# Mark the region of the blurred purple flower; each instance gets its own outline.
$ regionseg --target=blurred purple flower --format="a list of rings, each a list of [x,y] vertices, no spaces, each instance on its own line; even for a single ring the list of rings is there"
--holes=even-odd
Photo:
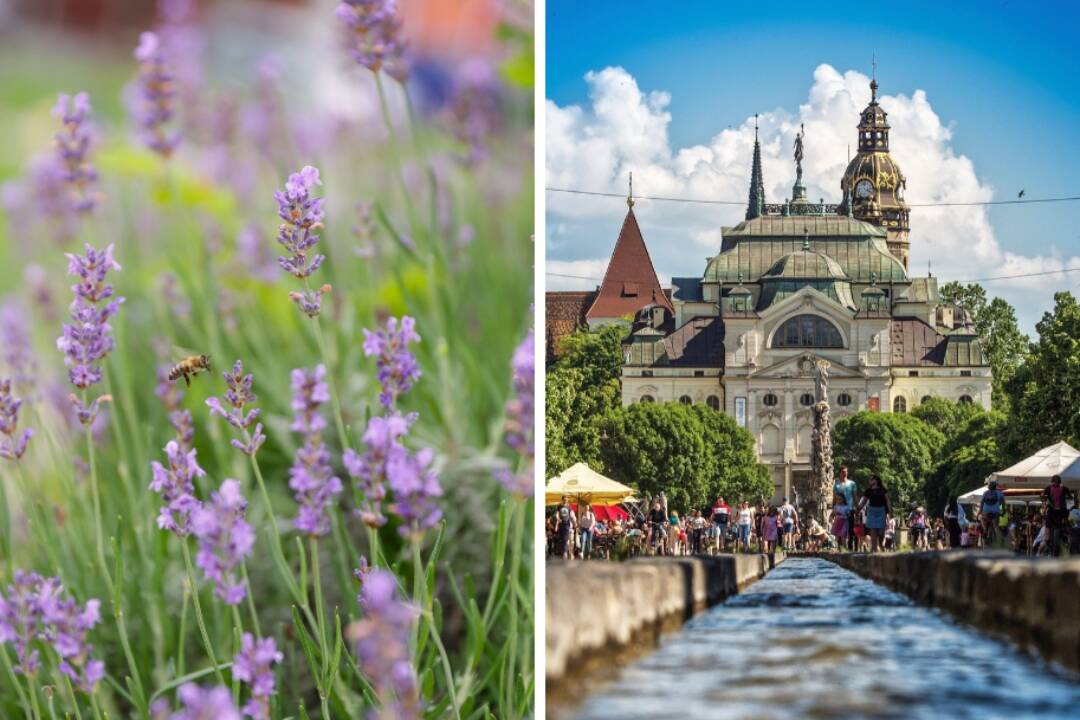
[[[57,346],[65,355],[65,362],[70,368],[69,379],[76,388],[84,390],[102,380],[102,370],[98,365],[115,346],[108,320],[117,313],[124,299],[119,297],[113,298],[115,288],[106,282],[108,270],[120,270],[120,266],[113,258],[113,244],[100,251],[87,244],[85,256],[66,253],[69,262],[68,273],[79,279],[72,289],[76,297],[70,308],[71,324],[63,324],[63,334],[57,341]],[[72,403],[83,425],[90,425],[97,415],[99,402],[108,400],[108,396],[102,396],[88,405],[73,395]]]
[[[0,642],[11,643],[15,649],[17,657],[16,671],[26,676],[33,676],[40,666],[39,652],[30,645],[41,634],[43,621],[43,608],[42,597],[48,597],[49,591],[45,589],[46,580],[36,573],[28,573],[17,568],[14,572],[13,584],[8,586],[6,594],[0,592]]]
[[[267,437],[262,433],[262,423],[255,423],[261,411],[257,408],[253,408],[244,413],[245,406],[255,401],[256,397],[251,391],[253,380],[253,374],[244,375],[241,361],[237,359],[231,371],[222,373],[228,388],[224,400],[231,409],[226,410],[220,399],[216,397],[207,398],[206,403],[212,414],[222,417],[231,425],[247,434],[248,429],[254,424],[254,428],[250,435],[250,440],[243,442],[237,439],[231,439],[231,445],[247,455],[254,456]]]
[[[534,333],[531,328],[513,353],[512,364],[513,397],[506,406],[505,443],[517,453],[526,465],[518,475],[508,470],[499,471],[497,477],[510,493],[522,497],[531,497],[533,485],[533,466],[535,453],[534,434],[535,399],[534,393],[535,350]]]
[[[12,380],[16,387],[27,388],[33,386],[35,379],[35,360],[29,328],[27,324],[28,313],[21,303],[13,301],[0,306],[0,360],[12,374]]]
[[[0,458],[11,460],[19,460],[25,452],[29,441],[33,434],[32,429],[25,429],[18,435],[19,413],[23,400],[16,400],[12,394],[12,383],[10,379],[2,379],[0,383]]]
[[[176,441],[170,441],[164,448],[168,461],[168,468],[156,461],[152,462],[152,481],[149,488],[161,495],[164,504],[160,509],[157,521],[159,528],[166,529],[180,537],[185,537],[191,530],[191,514],[201,505],[194,495],[194,478],[204,476],[205,473],[197,462],[195,449],[183,451]]]
[[[92,139],[86,120],[91,110],[88,93],[79,92],[74,97],[61,93],[51,115],[61,120],[63,127],[55,136],[61,178],[68,188],[69,204],[72,211],[79,214],[90,213],[95,207],[98,199],[93,190],[93,184],[97,179],[97,172],[90,162],[88,155]]]
[[[176,84],[159,36],[152,32],[143,32],[134,54],[140,65],[133,110],[136,124],[142,136],[143,142],[152,150],[165,158],[170,157],[180,143],[180,132],[168,131],[166,125],[174,118],[176,99]]]
[[[244,714],[257,720],[270,720],[270,698],[275,694],[275,677],[272,665],[281,663],[284,656],[277,648],[273,637],[255,639],[251,633],[244,633],[241,642],[241,651],[235,655],[232,671],[234,677],[248,684],[251,688],[251,698],[243,708]]]
[[[183,707],[172,715],[170,720],[242,720],[242,716],[233,702],[229,688],[222,686],[205,689],[191,682],[181,685],[177,692],[177,696]]]
[[[363,455],[349,448],[343,454],[343,463],[348,473],[356,482],[357,487],[363,497],[362,505],[356,511],[363,522],[370,527],[382,527],[387,521],[382,512],[382,502],[386,497],[387,464],[391,458],[408,453],[399,441],[408,431],[415,416],[406,417],[396,412],[385,417],[375,416],[370,419],[362,439],[368,448]]]
[[[266,240],[263,233],[257,224],[251,223],[243,228],[237,236],[236,241],[236,247],[237,255],[244,271],[253,277],[268,283],[274,282],[277,278],[278,266],[269,250]]]
[[[318,169],[306,165],[300,172],[291,174],[286,182],[284,190],[274,192],[274,198],[278,204],[278,215],[284,222],[279,228],[277,241],[291,253],[291,257],[278,257],[280,268],[300,279],[306,278],[315,272],[326,258],[320,254],[312,255],[309,262],[308,252],[320,239],[313,231],[322,227],[324,198],[310,197],[311,190],[321,183]]]
[[[191,301],[182,292],[179,287],[179,280],[176,275],[170,272],[162,272],[159,276],[159,283],[161,294],[173,316],[181,320],[190,319],[191,307]]]
[[[329,390],[325,381],[326,369],[321,363],[311,371],[294,369],[291,375],[293,395],[292,407],[295,414],[291,429],[304,437],[304,443],[297,451],[290,473],[290,485],[299,508],[293,527],[311,536],[325,535],[329,530],[329,520],[326,508],[343,489],[340,479],[333,475],[330,452],[321,437],[321,432],[327,425],[319,410],[329,399]]]
[[[410,389],[421,374],[416,358],[407,348],[409,343],[418,342],[422,339],[415,331],[415,319],[405,315],[400,321],[396,318],[392,317],[387,320],[385,328],[380,328],[374,331],[363,329],[365,339],[363,345],[365,355],[377,357],[378,379],[382,386],[380,401],[387,408],[392,408],[399,396]]]
[[[434,451],[425,447],[414,454],[393,454],[386,461],[386,475],[388,484],[394,495],[394,502],[390,509],[404,521],[398,531],[404,536],[409,537],[421,535],[425,530],[436,527],[443,514],[434,501],[442,495],[442,489],[436,473],[429,467],[434,459]]]
[[[399,718],[403,720],[419,720],[422,710],[415,670],[411,661],[408,643],[412,626],[419,614],[415,608],[401,601],[397,596],[397,581],[391,572],[376,568],[355,574],[362,584],[358,600],[363,613],[363,618],[350,624],[346,633],[361,671],[369,679],[382,706],[380,711],[372,711],[370,718]]]
[[[348,29],[346,48],[351,57],[359,64],[375,72],[385,71],[398,82],[404,83],[408,76],[409,68],[403,56],[406,45],[401,32],[402,23],[398,13],[396,0],[343,0],[336,8],[336,16]]]
[[[454,136],[471,149],[465,161],[469,165],[477,165],[488,157],[488,146],[492,137],[501,131],[505,126],[503,107],[502,88],[497,71],[490,61],[482,58],[473,58],[461,64],[457,71],[452,95],[445,112],[448,124]]]
[[[247,588],[246,581],[237,579],[235,570],[251,552],[255,541],[254,531],[244,518],[247,503],[241,493],[239,481],[228,479],[221,484],[220,489],[211,495],[211,501],[195,508],[191,514],[191,532],[199,541],[199,550],[195,562],[216,585],[215,592],[228,605],[237,605],[246,597]]]

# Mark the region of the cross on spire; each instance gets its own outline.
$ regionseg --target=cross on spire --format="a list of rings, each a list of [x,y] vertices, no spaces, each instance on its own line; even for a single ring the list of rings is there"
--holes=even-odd
[[[872,80],[870,84],[871,89],[872,93],[872,103],[876,102],[876,91],[878,87],[876,80],[876,52],[872,56]]]
[[[627,204],[630,209],[634,206],[633,192],[632,171],[630,171],[629,176],[629,193],[627,199]]]

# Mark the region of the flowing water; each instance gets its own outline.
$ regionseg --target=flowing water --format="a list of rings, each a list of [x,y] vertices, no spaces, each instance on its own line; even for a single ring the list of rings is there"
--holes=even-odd
[[[681,631],[665,637],[655,652],[625,668],[613,682],[589,697],[576,716],[580,720],[739,718],[767,719],[846,718],[1080,718],[1080,681],[1028,656],[1005,643],[985,637],[903,597],[824,560],[792,557],[740,594],[690,620]]]

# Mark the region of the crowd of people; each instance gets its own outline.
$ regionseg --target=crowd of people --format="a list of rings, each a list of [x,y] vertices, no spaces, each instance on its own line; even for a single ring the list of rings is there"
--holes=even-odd
[[[898,550],[906,531],[906,547],[915,550],[940,550],[952,548],[1009,548],[1022,555],[1080,555],[1080,512],[1074,495],[1056,475],[1042,493],[1041,503],[1032,508],[1006,504],[1006,497],[993,480],[970,514],[955,497],[950,498],[941,517],[932,518],[922,505],[901,512],[894,507],[884,484],[876,474],[870,476],[866,488],[860,493],[846,466],[840,469],[826,526],[814,518],[803,518],[787,497],[780,503],[738,501],[730,504],[721,496],[706,510],[693,509],[683,514],[669,508],[661,496],[640,512],[623,519],[599,520],[587,504],[578,513],[565,496],[547,521],[547,556],[561,558],[606,558],[641,555],[697,555],[730,552],[752,552],[846,550],[858,553]]]

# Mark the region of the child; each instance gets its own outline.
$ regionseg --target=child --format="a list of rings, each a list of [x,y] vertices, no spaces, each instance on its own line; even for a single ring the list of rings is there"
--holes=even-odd
[[[838,547],[844,547],[849,530],[847,526],[848,508],[842,495],[837,492],[834,496],[832,512],[830,514],[831,531],[836,540]]]

